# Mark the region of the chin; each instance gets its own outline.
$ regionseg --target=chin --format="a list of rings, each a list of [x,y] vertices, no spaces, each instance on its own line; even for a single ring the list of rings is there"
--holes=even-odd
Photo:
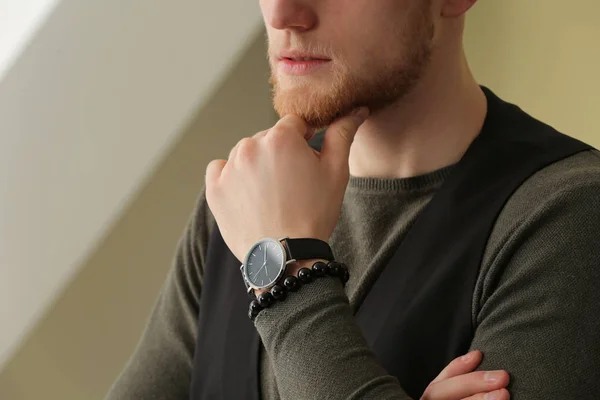
[[[274,86],[273,95],[273,105],[280,117],[290,114],[296,115],[304,119],[310,127],[318,129],[329,125],[339,117],[349,112],[357,106],[352,102],[353,97],[336,86],[329,82],[316,82],[308,80],[300,82],[295,79],[289,80],[285,77],[282,81]]]
[[[333,100],[328,96],[317,96],[313,94],[304,95],[286,94],[275,95],[274,103],[274,107],[280,117],[290,114],[297,115],[306,121],[308,125],[314,128],[321,128],[329,125],[343,114],[343,110],[337,105],[337,101]]]

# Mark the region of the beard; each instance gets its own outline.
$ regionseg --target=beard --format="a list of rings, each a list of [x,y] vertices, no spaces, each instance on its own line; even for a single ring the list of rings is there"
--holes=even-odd
[[[409,24],[394,32],[394,47],[391,52],[384,48],[380,53],[386,58],[377,62],[376,54],[372,52],[365,52],[365,58],[368,62],[353,68],[339,56],[333,56],[329,62],[330,73],[326,76],[285,76],[280,79],[277,75],[273,57],[269,54],[271,65],[271,76],[269,80],[273,87],[273,105],[280,118],[291,113],[304,119],[310,127],[318,129],[328,126],[338,118],[347,114],[358,107],[367,106],[372,114],[395,103],[407,95],[420,79],[430,60],[434,33],[433,23],[429,11],[429,6],[424,6],[417,18],[413,18]],[[318,50],[318,54],[332,54],[331,51],[305,43],[301,43],[299,37],[295,47],[305,50]],[[392,52],[396,53],[392,57],[388,56]],[[430,3],[424,0],[423,4]]]

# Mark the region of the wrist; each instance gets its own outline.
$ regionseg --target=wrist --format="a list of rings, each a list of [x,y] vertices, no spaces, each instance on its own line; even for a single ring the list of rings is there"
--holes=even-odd
[[[308,268],[310,269],[315,262],[321,261],[326,264],[330,261],[323,259],[310,259],[308,260],[299,260],[288,265],[284,277],[291,276],[298,277],[298,271],[303,268]],[[255,289],[254,294],[256,297],[262,293],[269,291],[271,289]]]
[[[285,302],[288,294],[302,290],[302,286],[309,285],[316,280],[322,279],[335,278],[341,282],[341,287],[345,286],[350,277],[348,268],[345,264],[332,260],[330,261],[318,259],[307,259],[300,262],[296,262],[291,272],[295,273],[287,273],[269,290],[255,290],[253,299],[250,303],[248,313],[249,318],[254,321],[261,311],[268,308],[279,302]]]

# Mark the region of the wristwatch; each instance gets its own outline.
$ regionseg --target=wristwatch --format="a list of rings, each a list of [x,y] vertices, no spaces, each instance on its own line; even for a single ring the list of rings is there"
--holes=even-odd
[[[288,265],[298,260],[311,259],[323,259],[329,261],[333,261],[334,259],[332,251],[328,243],[318,239],[306,238],[295,238],[291,239],[286,237],[278,239],[266,238],[259,241],[253,246],[247,254],[243,263],[240,268],[248,293],[252,293],[256,289],[269,289],[275,285],[284,275]]]

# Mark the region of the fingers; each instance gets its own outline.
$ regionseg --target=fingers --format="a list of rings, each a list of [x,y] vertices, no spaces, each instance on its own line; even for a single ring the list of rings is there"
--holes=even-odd
[[[313,130],[309,128],[303,119],[294,115],[286,115],[277,122],[272,128],[265,130],[259,132],[250,137],[242,138],[231,150],[228,157],[228,161],[233,161],[237,158],[248,159],[258,141],[268,136],[277,141],[277,143],[287,142],[290,135],[296,134],[299,135],[312,136]]]
[[[289,114],[280,119],[272,128],[257,133],[251,137],[244,138],[237,143],[230,152],[228,160],[233,162],[237,159],[250,159],[254,148],[259,140],[266,138],[272,145],[279,146],[289,143],[290,136],[297,135],[308,141],[314,136],[315,129],[311,127],[301,118],[293,114]],[[367,117],[369,112],[367,108],[362,107],[349,115],[339,119],[331,125],[327,132],[321,153],[326,152],[332,160],[338,158],[347,166],[347,162],[350,146],[358,128]],[[226,164],[226,160],[215,160],[207,166],[206,179],[207,185],[217,180]]]
[[[325,134],[321,153],[322,159],[326,159],[336,165],[347,165],[350,149],[356,133],[358,129],[367,118],[369,114],[369,110],[365,107],[361,107],[350,114],[337,120],[329,126]]]
[[[507,389],[502,389],[494,391],[487,393],[481,393],[462,399],[465,400],[510,400],[510,395]]]
[[[299,135],[305,139],[312,135],[313,131],[307,124],[303,119],[295,115],[289,114],[279,120],[269,131],[268,135],[279,134],[287,135],[291,134],[295,134]]]
[[[442,372],[431,382],[433,383],[453,377],[467,373],[472,371],[478,366],[482,359],[482,353],[476,350],[470,352],[463,356],[459,357],[455,359],[446,366]]]
[[[206,170],[205,182],[208,190],[208,186],[214,186],[221,175],[222,171],[225,166],[227,162],[226,160],[222,160],[214,160],[209,163]]]
[[[269,132],[271,130],[269,129],[258,132],[252,137],[258,139],[265,137]]]
[[[444,369],[428,387],[422,398],[424,400],[450,400],[467,398],[472,399],[484,399],[485,393],[492,397],[492,394],[497,395],[499,400],[503,400],[507,399],[508,391],[501,391],[508,383],[510,379],[509,375],[504,371],[484,371],[472,372],[480,363],[482,359],[482,353],[476,350],[454,360]]]
[[[481,393],[492,392],[503,388],[507,386],[509,382],[509,375],[504,371],[479,371],[453,377],[433,383],[427,388],[423,396],[422,400],[448,400],[463,399]]]

